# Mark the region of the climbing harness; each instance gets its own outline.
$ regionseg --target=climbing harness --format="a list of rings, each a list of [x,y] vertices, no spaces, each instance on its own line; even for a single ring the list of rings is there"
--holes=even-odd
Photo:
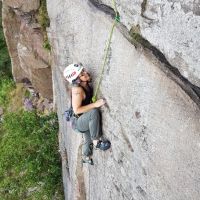
[[[105,50],[105,52],[103,62],[102,64],[100,73],[99,78],[94,94],[92,98],[92,102],[96,102],[97,98],[97,94],[99,90],[100,84],[101,83],[103,74],[107,59],[109,50],[110,49],[111,41],[114,29],[118,22],[120,22],[120,16],[117,10],[116,4],[115,0],[112,0],[113,6],[113,8],[115,12],[115,17],[110,33],[107,43]]]

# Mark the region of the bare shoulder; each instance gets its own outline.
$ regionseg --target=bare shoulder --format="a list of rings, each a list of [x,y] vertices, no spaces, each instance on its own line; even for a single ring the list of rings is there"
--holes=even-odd
[[[82,87],[76,86],[78,87],[72,87],[72,94],[75,95],[79,95],[83,94],[83,91]]]

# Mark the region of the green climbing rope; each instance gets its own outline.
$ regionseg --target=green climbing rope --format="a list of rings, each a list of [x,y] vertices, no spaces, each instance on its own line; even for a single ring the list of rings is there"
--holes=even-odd
[[[113,8],[115,12],[115,14],[118,13],[115,0],[112,0]]]
[[[106,49],[105,47],[105,52],[103,62],[102,64],[100,73],[99,78],[94,94],[92,98],[92,102],[96,102],[97,98],[97,94],[100,86],[100,84],[102,80],[103,73],[106,63],[109,51],[110,45],[111,45],[111,41],[114,29],[117,23],[120,22],[120,16],[118,12],[116,7],[116,3],[115,0],[112,0],[113,6],[113,8],[115,12],[115,19],[112,26],[110,33],[109,38],[107,42]]]

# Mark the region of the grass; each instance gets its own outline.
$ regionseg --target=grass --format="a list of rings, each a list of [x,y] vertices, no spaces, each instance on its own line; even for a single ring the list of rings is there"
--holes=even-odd
[[[15,86],[11,78],[5,78],[0,80],[0,106],[4,108],[3,121],[0,122],[0,195],[0,199],[14,200],[23,199],[52,199],[54,196],[58,200],[64,199],[62,185],[61,166],[60,157],[58,151],[58,140],[57,136],[58,130],[58,120],[55,112],[48,115],[39,115],[36,111],[32,112],[28,112],[21,109],[23,105],[20,102],[25,92],[22,88],[21,84]],[[18,109],[11,109],[15,105]],[[8,111],[12,110],[12,112]]]
[[[7,106],[10,99],[9,98],[8,93],[10,93],[14,87],[14,82],[12,79],[11,64],[9,55],[3,31],[2,22],[2,3],[0,0],[0,106],[4,108]]]
[[[43,42],[43,47],[48,50],[51,51],[51,46],[47,37],[46,38]]]
[[[14,81],[10,78],[6,76],[1,76],[0,83],[0,106],[4,108],[5,109],[6,109],[10,101],[10,97],[11,99],[10,95],[7,95],[13,90],[15,86]]]
[[[16,85],[15,83],[15,88],[8,94],[9,98],[9,106],[10,107],[6,108],[9,112],[15,112],[23,108],[24,104],[24,102],[23,101],[26,96],[26,94],[28,94],[27,90],[24,88],[23,83],[17,83]]]
[[[29,90],[25,90],[24,97],[29,98],[31,97],[31,94]]]
[[[60,157],[58,151],[58,140],[57,136],[58,130],[58,120],[55,112],[44,116],[37,114],[37,111],[31,112],[24,111],[21,109],[21,102],[18,109],[15,109],[15,112],[8,112],[13,105],[13,99],[15,99],[15,106],[20,103],[17,101],[22,101],[22,96],[25,92],[20,85],[15,86],[13,80],[7,77],[0,80],[0,106],[4,108],[3,121],[0,122],[0,195],[0,199],[14,200],[23,199],[51,199],[56,196],[56,199],[64,199],[62,185],[61,166]]]
[[[40,0],[39,16],[38,17],[39,24],[40,24],[44,32],[45,30],[46,32],[46,28],[50,26],[50,20],[48,16],[47,8],[46,4],[46,0]]]
[[[12,77],[10,60],[1,24],[0,26],[0,107],[4,109],[3,117],[0,115],[0,195],[0,199],[5,200],[17,200],[21,199],[34,200],[43,200],[54,199],[59,200],[64,199],[62,184],[61,165],[60,157],[58,151],[58,140],[57,136],[58,130],[58,121],[56,113],[52,113],[48,115],[39,115],[36,111],[30,112],[22,110],[22,98],[30,95],[29,92],[24,91],[21,85],[15,85]],[[0,25],[2,21],[1,10],[2,2],[0,0]],[[17,107],[13,111],[13,106]]]
[[[63,199],[63,194],[61,184],[61,163],[59,158],[57,137],[58,127],[57,117],[54,112],[47,116],[40,116],[35,112],[29,112],[21,110],[21,111],[13,113],[7,113],[4,118],[0,134],[0,152],[1,150],[0,159],[0,199],[50,199],[57,194],[57,199]]]

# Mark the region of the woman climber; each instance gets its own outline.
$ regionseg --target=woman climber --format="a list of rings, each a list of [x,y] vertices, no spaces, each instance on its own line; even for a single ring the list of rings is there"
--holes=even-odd
[[[65,78],[72,86],[71,90],[72,98],[73,117],[72,118],[74,126],[73,128],[79,132],[83,133],[84,141],[82,148],[83,159],[82,160],[83,163],[88,163],[93,165],[92,155],[93,153],[93,145],[97,149],[104,150],[104,151],[110,148],[111,143],[107,140],[103,141],[99,139],[102,135],[101,124],[100,113],[99,108],[106,103],[104,99],[100,99],[93,103],[92,102],[93,90],[89,83],[91,82],[91,77],[89,73],[83,67],[81,63],[77,64],[71,64],[65,68],[63,74]]]

